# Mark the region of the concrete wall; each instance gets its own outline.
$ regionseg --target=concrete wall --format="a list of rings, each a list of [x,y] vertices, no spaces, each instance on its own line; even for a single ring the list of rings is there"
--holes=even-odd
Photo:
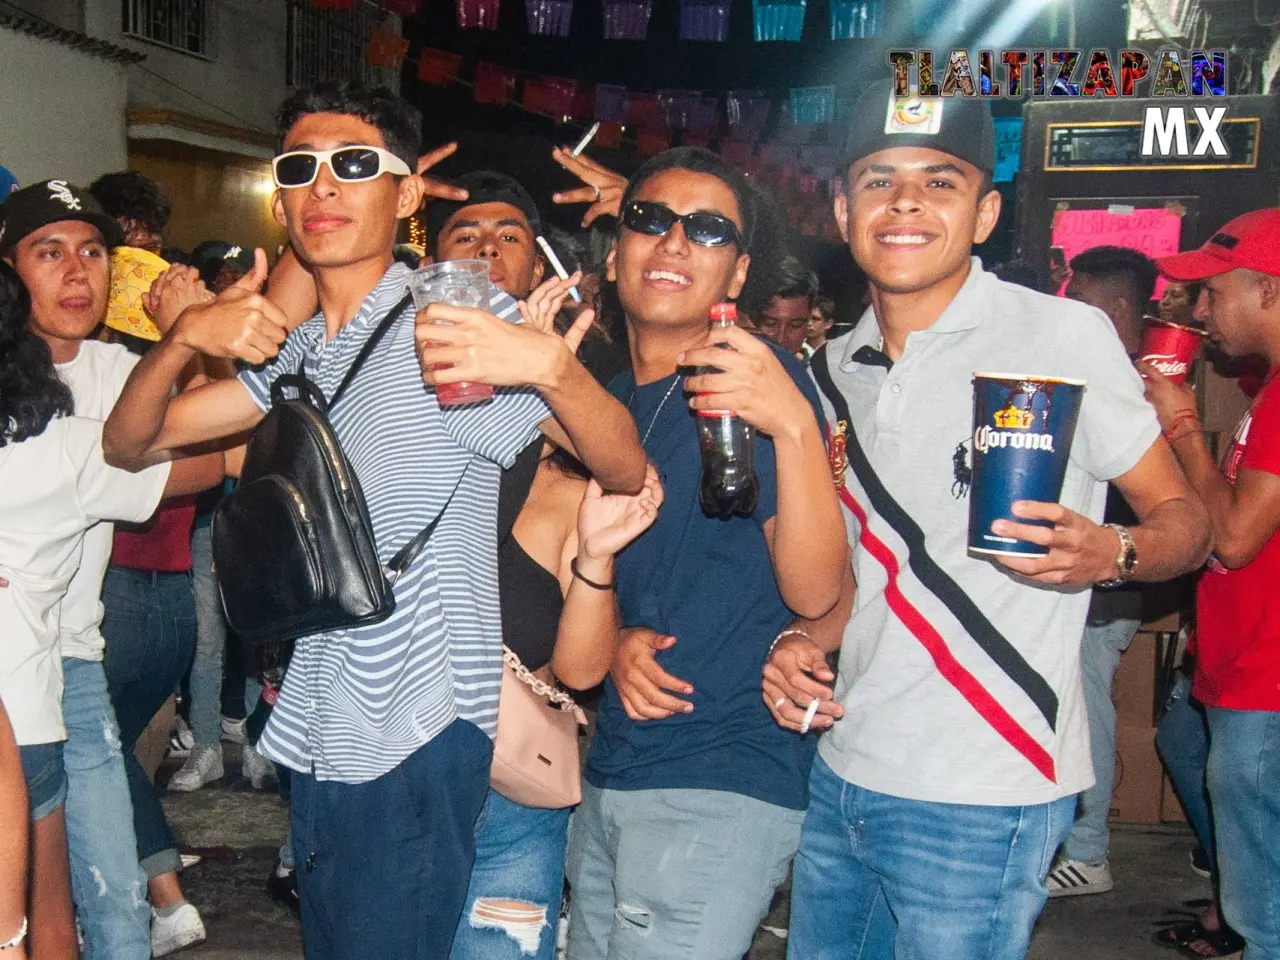
[[[286,33],[286,3],[260,0],[223,0],[209,5],[209,59],[201,58],[123,36],[121,29],[121,0],[87,0],[85,12],[85,33],[147,55],[146,62],[129,67],[128,107],[135,109],[164,109],[212,120],[222,124],[268,132],[274,131],[274,112],[285,95]]]
[[[53,42],[41,40],[0,27],[0,159],[0,163],[9,168],[23,185],[53,176],[84,185],[106,172],[123,168],[126,164],[125,106],[126,100],[125,67]]]
[[[7,5],[29,14],[36,18],[50,22],[64,29],[80,32],[84,31],[84,0],[5,0]]]

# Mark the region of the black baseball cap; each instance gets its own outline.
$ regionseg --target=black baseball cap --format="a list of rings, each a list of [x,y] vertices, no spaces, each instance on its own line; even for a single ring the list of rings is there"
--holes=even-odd
[[[50,179],[11,193],[0,206],[0,254],[7,253],[26,236],[52,223],[70,220],[78,220],[97,227],[101,232],[107,247],[115,247],[123,243],[123,234],[117,222],[107,215],[96,199],[85,189],[59,179]]]
[[[897,147],[925,147],[937,150],[966,161],[983,171],[993,173],[995,165],[995,130],[990,108],[985,100],[957,95],[943,97],[895,96],[893,79],[887,79],[870,86],[856,102],[850,130],[842,157],[842,168],[847,169],[851,164],[876,152]]]
[[[466,201],[432,200],[427,205],[427,244],[429,251],[435,253],[440,233],[447,222],[459,211],[467,207],[490,203],[505,203],[523,212],[535,236],[541,232],[541,218],[537,207],[532,197],[519,181],[508,175],[494,171],[482,170],[469,173],[454,181],[453,185],[466,190],[469,196]]]

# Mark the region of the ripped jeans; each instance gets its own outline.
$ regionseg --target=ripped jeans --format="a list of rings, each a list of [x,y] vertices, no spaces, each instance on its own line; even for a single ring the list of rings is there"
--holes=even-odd
[[[562,893],[570,809],[537,809],[516,804],[491,790],[476,825],[476,855],[464,910],[453,944],[450,960],[516,960],[520,958],[550,960],[554,957]]]
[[[799,845],[805,813],[731,792],[702,789],[601,790],[584,781],[583,800],[573,819],[567,862],[571,890],[568,960],[740,960],[747,952]]]
[[[68,735],[63,751],[69,787],[65,808],[73,894],[78,922],[84,937],[82,960],[147,960],[151,957],[150,914],[146,896],[146,880],[138,860],[131,803],[117,722],[109,697],[102,662],[63,657],[63,713]]]

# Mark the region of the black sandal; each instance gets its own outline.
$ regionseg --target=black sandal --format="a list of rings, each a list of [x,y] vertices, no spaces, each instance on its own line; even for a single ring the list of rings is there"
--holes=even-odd
[[[1245,941],[1229,929],[1209,930],[1197,919],[1174,922],[1153,934],[1152,941],[1158,945],[1178,950],[1183,956],[1197,960],[1211,960],[1215,958],[1229,956],[1244,949]],[[1192,944],[1204,944],[1207,950],[1193,949]]]

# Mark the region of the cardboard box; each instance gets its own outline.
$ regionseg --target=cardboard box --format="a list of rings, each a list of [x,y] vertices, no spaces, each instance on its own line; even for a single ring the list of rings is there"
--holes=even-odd
[[[1183,808],[1170,780],[1166,774],[1163,784],[1161,821],[1167,823],[1187,823]]]
[[[1146,824],[1157,824],[1161,822],[1164,785],[1163,769],[1155,747],[1155,727],[1149,723],[1144,726],[1126,725],[1122,723],[1117,729],[1117,751],[1115,775],[1115,785],[1108,818],[1115,823]]]
[[[1114,678],[1112,694],[1116,709],[1118,725],[1140,727],[1152,727],[1156,713],[1156,687],[1158,646],[1155,634],[1140,632],[1135,635],[1129,648],[1122,656]]]

